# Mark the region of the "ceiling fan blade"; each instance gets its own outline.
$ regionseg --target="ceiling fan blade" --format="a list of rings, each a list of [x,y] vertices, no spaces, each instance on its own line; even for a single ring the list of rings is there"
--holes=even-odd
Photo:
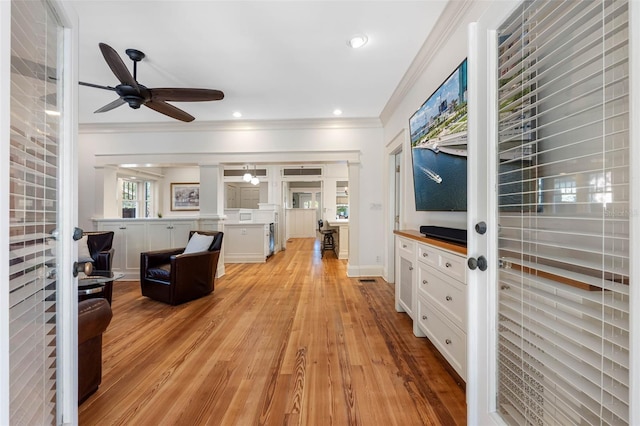
[[[178,108],[163,101],[154,101],[152,100],[145,103],[144,105],[158,112],[168,116],[185,122],[190,122],[196,118]]]
[[[117,52],[110,46],[104,43],[99,43],[99,46],[105,60],[114,74],[121,83],[133,87],[139,94],[139,88],[137,83]]]
[[[100,113],[109,111],[116,108],[121,105],[127,103],[121,98],[119,98],[102,107],[95,111],[93,112],[96,113]]]
[[[174,101],[189,102],[212,101],[220,100],[224,98],[224,94],[222,91],[209,89],[185,88],[156,88],[152,89],[149,89],[151,93],[151,101]]]
[[[107,90],[113,91],[117,90],[113,87],[109,86],[98,85],[96,84],[79,81],[79,85],[90,87]]]

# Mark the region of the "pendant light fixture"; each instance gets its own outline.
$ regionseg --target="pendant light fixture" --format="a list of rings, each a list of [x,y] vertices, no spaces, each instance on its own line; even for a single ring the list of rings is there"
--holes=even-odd
[[[259,178],[257,176],[257,172],[255,164],[254,166],[254,170],[253,175],[249,170],[250,165],[246,167],[246,171],[243,176],[243,181],[254,185],[258,185],[260,182]]]
[[[250,180],[250,183],[254,185],[258,185],[260,182],[257,176],[257,172],[256,165],[254,165],[254,171],[253,176]]]

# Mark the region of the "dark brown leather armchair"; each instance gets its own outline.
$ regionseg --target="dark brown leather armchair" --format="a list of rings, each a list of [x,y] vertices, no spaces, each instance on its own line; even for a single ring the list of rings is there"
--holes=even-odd
[[[202,235],[210,235],[214,237],[207,251],[195,253],[184,254],[184,248],[179,248],[141,253],[140,270],[140,281],[142,295],[172,305],[176,305],[205,296],[214,290],[214,283],[220,252],[222,245],[223,233],[210,231],[190,231],[189,238],[196,232]]]
[[[108,302],[102,298],[90,299],[79,302],[78,307],[78,403],[80,404],[96,391],[101,383],[102,369],[102,335],[112,319],[112,311]]]
[[[93,259],[93,269],[95,275],[101,275],[112,271],[112,262],[114,254],[114,250],[112,247],[114,235],[114,231],[92,231],[90,232],[84,232],[83,235],[87,236],[87,244],[91,258]],[[104,297],[111,306],[112,301],[113,281],[105,283],[104,291],[100,293],[100,297]]]

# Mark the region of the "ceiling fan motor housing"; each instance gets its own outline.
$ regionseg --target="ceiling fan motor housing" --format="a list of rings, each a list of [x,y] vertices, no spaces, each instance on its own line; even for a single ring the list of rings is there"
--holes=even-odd
[[[142,105],[149,101],[151,97],[148,89],[142,85],[138,85],[139,91],[135,88],[131,86],[122,84],[115,87],[116,92],[130,107],[134,109],[138,109]]]

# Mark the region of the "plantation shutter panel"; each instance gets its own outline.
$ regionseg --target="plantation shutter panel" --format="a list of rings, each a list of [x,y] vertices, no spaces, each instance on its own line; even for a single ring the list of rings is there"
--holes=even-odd
[[[56,388],[56,346],[56,241],[50,237],[57,225],[59,116],[46,114],[57,111],[58,76],[56,72],[59,52],[59,27],[47,2],[13,1],[11,5],[11,70],[9,188],[9,267],[7,276],[9,280],[10,386],[10,424],[53,424],[57,423]]]
[[[628,2],[623,0],[605,1],[534,1],[525,1],[499,29],[499,114],[498,159],[499,250],[500,258],[498,318],[498,410],[508,424],[629,424],[629,147]]]

